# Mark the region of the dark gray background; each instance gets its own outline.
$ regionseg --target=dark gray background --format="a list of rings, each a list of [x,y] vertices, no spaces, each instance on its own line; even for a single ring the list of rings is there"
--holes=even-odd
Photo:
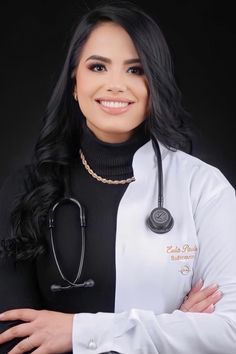
[[[171,50],[174,61],[177,81],[183,95],[183,102],[186,109],[190,112],[197,131],[196,138],[194,142],[194,154],[220,169],[236,188],[235,135],[234,127],[235,113],[235,70],[236,56],[235,43],[236,36],[233,16],[234,12],[230,1],[216,4],[216,1],[202,0],[193,1],[187,0],[158,0],[154,6],[151,1],[134,1],[156,17],[164,33]],[[69,39],[76,21],[82,13],[86,12],[86,5],[92,7],[95,1],[28,1],[2,2],[0,6],[1,26],[0,86],[1,92],[0,117],[0,158],[1,162],[0,179],[0,184],[12,170],[29,161],[39,128],[41,117],[63,64]]]

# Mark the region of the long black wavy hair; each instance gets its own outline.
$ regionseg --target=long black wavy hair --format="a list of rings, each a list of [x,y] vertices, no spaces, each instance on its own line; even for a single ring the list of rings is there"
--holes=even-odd
[[[83,16],[75,30],[71,40],[63,68],[44,115],[38,140],[35,147],[31,163],[27,168],[27,189],[18,199],[11,214],[11,223],[12,227],[11,238],[4,243],[5,254],[14,257],[17,261],[35,258],[45,250],[45,231],[49,210],[53,203],[64,195],[69,167],[76,158],[80,139],[80,135],[82,114],[73,97],[75,82],[73,74],[79,62],[82,48],[95,26],[104,21],[112,21],[123,27],[131,37],[138,53],[148,82],[150,98],[150,110],[145,122],[148,131],[151,137],[155,137],[168,148],[175,149],[187,150],[191,141],[191,135],[185,119],[186,115],[181,103],[181,95],[174,79],[171,56],[165,39],[156,21],[146,13],[131,2],[111,1],[101,4],[89,11]]]

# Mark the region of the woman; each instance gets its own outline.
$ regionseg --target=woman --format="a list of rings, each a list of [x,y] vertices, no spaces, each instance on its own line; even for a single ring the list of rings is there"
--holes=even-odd
[[[86,14],[78,25],[70,45],[64,67],[47,109],[32,163],[6,182],[1,193],[1,233],[4,258],[1,262],[1,333],[0,337],[1,353],[17,354],[31,351],[35,353],[102,353],[112,351],[120,353],[199,353],[235,353],[236,313],[235,237],[236,226],[234,214],[236,206],[234,190],[218,170],[184,152],[189,145],[190,136],[183,117],[179,92],[174,81],[168,48],[159,27],[150,17],[131,4],[118,2],[100,6]],[[163,170],[163,185],[164,205],[161,194],[161,166]],[[64,197],[74,197],[76,201],[67,201],[57,204]],[[86,244],[82,241],[86,231]],[[161,162],[158,158],[160,146]]]

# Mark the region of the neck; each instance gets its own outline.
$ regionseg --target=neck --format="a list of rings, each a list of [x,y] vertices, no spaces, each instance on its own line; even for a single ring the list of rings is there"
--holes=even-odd
[[[123,143],[127,141],[131,138],[134,133],[134,131],[126,132],[110,132],[102,131],[90,123],[91,122],[86,121],[87,127],[91,130],[98,140],[102,141],[102,142],[114,144],[117,143]]]
[[[84,123],[81,139],[81,145],[80,147],[87,163],[94,173],[106,179],[118,180],[122,180],[133,177],[133,171],[132,166],[133,156],[136,151],[150,139],[146,136],[143,128],[137,129],[130,139],[124,142],[112,143],[98,139],[92,131]]]

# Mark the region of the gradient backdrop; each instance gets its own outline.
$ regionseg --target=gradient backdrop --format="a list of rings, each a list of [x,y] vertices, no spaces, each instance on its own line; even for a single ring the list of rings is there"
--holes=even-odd
[[[235,114],[236,38],[234,12],[229,0],[217,5],[215,1],[203,0],[156,0],[152,1],[134,1],[155,16],[164,33],[171,50],[174,62],[177,81],[183,95],[183,102],[186,109],[190,112],[197,131],[194,143],[194,155],[201,157],[205,161],[218,167],[236,188],[235,130],[234,126]],[[86,6],[91,7],[97,2],[89,0],[55,1],[23,0],[17,1],[2,2],[0,6],[1,26],[0,85],[1,93],[0,116],[0,158],[1,162],[0,177],[0,185],[9,173],[23,164],[28,162],[37,136],[41,117],[63,64],[69,39],[76,21],[86,10]]]

